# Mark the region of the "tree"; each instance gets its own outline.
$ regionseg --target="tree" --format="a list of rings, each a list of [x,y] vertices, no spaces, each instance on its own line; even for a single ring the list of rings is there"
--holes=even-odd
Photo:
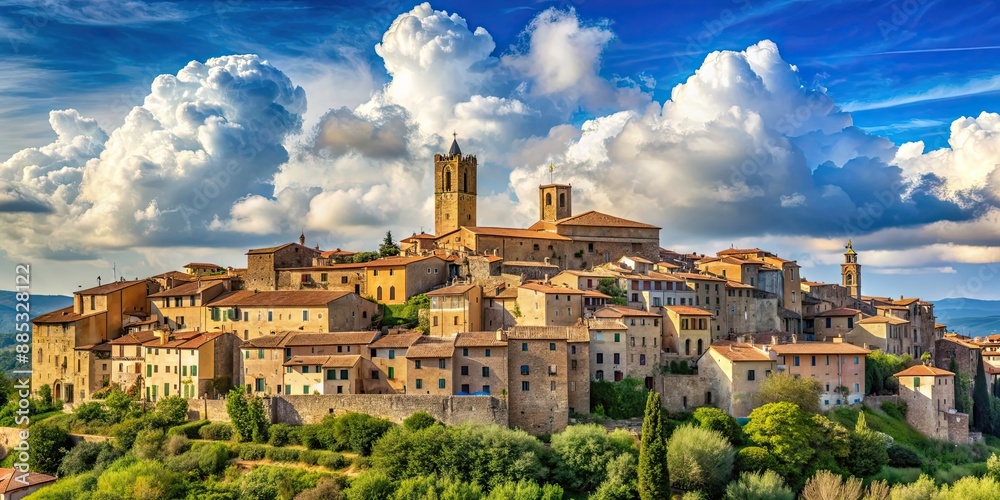
[[[867,394],[875,395],[895,393],[898,387],[898,382],[893,375],[904,369],[906,362],[906,358],[885,353],[880,350],[875,350],[866,357],[865,378],[866,376],[866,390]]]
[[[670,495],[670,483],[667,465],[667,458],[666,437],[659,394],[652,391],[648,394],[641,434],[640,450],[637,470],[639,497],[643,500],[658,500]]]
[[[638,496],[636,476],[637,461],[635,455],[628,453],[618,455],[608,463],[606,479],[589,498],[593,500],[632,500]]]
[[[108,417],[111,423],[119,423],[127,417],[134,415],[138,410],[138,405],[133,398],[119,388],[113,388],[105,398],[104,403],[107,409]]]
[[[506,500],[510,499],[527,500],[562,500],[564,491],[561,486],[553,484],[540,485],[536,482],[528,479],[522,479],[517,481],[509,481],[501,484],[491,490],[485,500]]]
[[[749,441],[767,449],[777,462],[776,471],[788,478],[798,477],[815,455],[812,440],[815,435],[813,423],[808,414],[793,403],[785,402],[778,402],[764,405],[753,410],[749,416],[750,421],[742,428]]]
[[[482,496],[482,491],[479,485],[472,484],[449,478],[439,478],[435,476],[419,476],[401,481],[396,489],[395,500],[436,500],[440,499],[457,500],[479,500]]]
[[[930,353],[925,351],[921,354],[920,359],[922,363],[927,364],[931,361],[931,355]]]
[[[609,434],[604,427],[596,424],[569,426],[562,432],[551,437],[551,449],[558,458],[554,473],[558,483],[574,491],[591,491],[605,480],[609,462],[622,453],[635,453],[634,440],[627,431],[619,430]]]
[[[226,410],[238,437],[240,441],[251,441],[262,443],[267,441],[267,433],[268,421],[263,408],[263,402],[259,397],[247,395],[242,385],[230,390],[226,400]]]
[[[420,430],[429,427],[440,424],[431,414],[422,410],[414,413],[405,419],[403,421],[403,425],[407,430],[414,431]]]
[[[886,439],[880,434],[868,428],[866,421],[865,413],[861,411],[850,444],[850,451],[848,465],[850,472],[856,476],[865,477],[877,474],[889,461]]]
[[[908,484],[898,484],[892,487],[890,494],[891,500],[931,500],[937,493],[937,487],[933,479],[927,475],[921,474],[916,481]]]
[[[955,372],[955,381],[953,386],[955,394],[954,398],[956,411],[963,413],[968,413],[971,406],[971,401],[968,393],[969,385],[969,381],[967,375],[960,373],[957,362],[955,357],[952,357],[949,362],[949,371]]]
[[[591,410],[596,409],[599,405],[604,407],[608,417],[615,419],[624,419],[635,418],[643,414],[644,410],[648,410],[648,391],[640,380],[630,377],[617,382],[597,380],[591,382]]]
[[[686,425],[675,430],[667,444],[667,461],[672,485],[682,489],[700,491],[711,497],[719,496],[732,474],[735,454],[728,440],[718,431]]]
[[[352,260],[355,263],[362,263],[367,262],[378,259],[380,255],[378,252],[359,252],[353,255]]]
[[[625,290],[619,287],[616,279],[611,277],[600,279],[598,286],[598,291],[611,297],[612,304],[619,305],[627,305],[627,294]]]
[[[29,428],[28,445],[30,450],[29,463],[31,471],[52,474],[57,472],[62,459],[72,445],[67,432],[56,425],[41,422]]]
[[[973,399],[973,422],[978,429],[983,432],[989,434],[994,434],[992,408],[984,367],[983,355],[979,355],[977,365],[977,371],[974,384]]]
[[[721,409],[710,407],[698,407],[693,414],[693,418],[699,423],[700,427],[717,431],[729,440],[731,444],[736,445],[740,444],[742,440],[742,429],[734,418]]]
[[[375,442],[394,425],[387,420],[377,418],[361,413],[351,412],[334,419],[332,426],[333,434],[341,449],[348,449],[363,456],[369,455]]]
[[[862,480],[853,477],[845,480],[842,476],[823,470],[818,472],[807,481],[801,495],[801,500],[861,500],[863,492]]]
[[[819,381],[811,377],[795,377],[785,372],[779,372],[766,378],[761,382],[758,390],[753,397],[754,405],[761,406],[777,402],[786,402],[793,403],[803,410],[810,413],[818,413],[820,409],[820,395],[822,391],[822,387]]]
[[[777,464],[775,459],[767,449],[759,446],[747,446],[738,450],[736,457],[736,469],[741,472],[762,472],[775,469]]]
[[[170,427],[178,425],[186,421],[189,409],[188,401],[180,396],[169,396],[161,399],[157,402],[156,409],[156,414],[161,417],[166,427]]]
[[[384,239],[379,248],[379,256],[384,257],[397,256],[401,252],[398,244],[394,242],[390,231],[387,231]]]
[[[39,399],[42,404],[47,407],[51,407],[53,403],[53,395],[52,391],[51,386],[47,384],[44,384],[38,389],[37,394]]]
[[[727,485],[725,499],[730,500],[794,500],[795,496],[793,491],[786,485],[782,477],[773,471],[767,470],[762,473],[752,472],[745,472],[736,480]]]
[[[986,463],[987,469],[987,475],[994,478],[995,480],[1000,481],[1000,458],[994,452],[989,458]]]
[[[820,469],[824,469],[839,473],[846,473],[842,466],[850,455],[851,447],[851,434],[845,427],[822,415],[812,415],[813,431],[812,445],[816,452],[814,459],[810,461],[809,473]]]
[[[94,442],[82,441],[75,446],[63,457],[58,470],[59,474],[65,476],[73,475],[88,471],[94,468],[97,461],[98,457],[105,448],[110,448],[109,444],[105,442],[100,443]]]

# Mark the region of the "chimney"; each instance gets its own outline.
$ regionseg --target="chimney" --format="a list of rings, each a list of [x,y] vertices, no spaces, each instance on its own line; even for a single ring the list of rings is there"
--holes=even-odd
[[[791,337],[792,343],[795,344],[798,342],[798,336],[797,334],[793,334]]]
[[[502,341],[503,339],[503,331],[502,329],[498,329],[496,332],[496,340],[498,341]]]
[[[544,262],[545,264],[549,264],[550,262],[550,257],[544,257]]]
[[[778,345],[779,341],[778,336],[776,335],[772,335],[771,338],[771,344],[774,345]]]
[[[838,344],[842,344],[844,341],[843,337],[839,335],[838,336],[833,338],[832,341],[833,343]]]
[[[549,274],[547,273],[544,274],[544,279],[543,283],[548,284],[549,284]]]

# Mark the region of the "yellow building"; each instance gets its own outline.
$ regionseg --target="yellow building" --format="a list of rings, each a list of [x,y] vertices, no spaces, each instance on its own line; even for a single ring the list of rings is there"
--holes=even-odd
[[[583,311],[583,292],[571,288],[536,282],[529,282],[518,287],[517,308],[514,314],[517,324],[527,326],[570,326],[575,325],[582,319]]]
[[[592,380],[610,380],[619,381],[625,378],[627,366],[625,362],[628,327],[618,318],[592,318],[587,321],[590,338],[590,357],[589,361],[590,369],[590,376]]]
[[[330,356],[300,355],[293,356],[283,364],[285,371],[283,375],[284,387],[283,393],[288,396],[300,395],[360,394],[363,386],[361,379],[361,355],[334,355]]]
[[[857,346],[872,350],[878,349],[885,353],[900,355],[904,353],[902,338],[907,333],[909,322],[895,317],[874,316],[859,320],[855,324],[855,328],[844,337],[844,341]]]
[[[159,397],[180,396],[190,399],[205,397],[215,397],[226,392],[237,379],[235,359],[240,341],[236,336],[226,332],[169,332],[165,330],[156,330],[154,339],[144,343],[145,391],[147,401],[157,401]]]
[[[430,335],[437,336],[449,336],[462,332],[481,331],[483,314],[482,305],[482,289],[479,285],[467,284],[458,284],[430,291],[427,295],[430,300],[429,319]]]
[[[711,325],[712,313],[706,310],[691,306],[666,306],[665,310],[662,346],[669,352],[674,352],[684,356],[700,356],[711,344]]]
[[[405,355],[407,365],[406,376],[406,394],[414,394],[450,395],[455,393],[454,384],[454,369],[455,337],[443,337],[419,337],[410,347]]]
[[[711,333],[713,340],[722,340],[735,333],[730,326],[729,317],[736,314],[735,302],[731,312],[729,306],[727,280],[705,274],[677,272],[673,275],[684,279],[687,287],[693,293],[690,299],[696,307],[700,307],[713,313],[713,322],[714,326]]]
[[[369,328],[373,317],[378,311],[377,305],[353,293],[329,291],[265,291],[241,290],[221,295],[207,304],[206,323],[205,330],[233,332],[246,340],[283,331],[296,330],[312,332],[357,331]]]
[[[406,356],[409,349],[422,335],[419,331],[406,333],[385,335],[369,345],[369,352],[366,358],[363,374],[365,392],[371,394],[390,394],[407,392],[407,360]]]
[[[153,330],[145,330],[137,332],[128,333],[109,342],[111,349],[111,381],[117,384],[124,390],[134,387],[140,389],[139,394],[143,394],[144,381],[145,361],[143,343],[149,342],[157,338]]]
[[[362,263],[340,264],[329,266],[332,271],[363,271],[365,275],[365,284],[362,288],[367,290],[367,297],[384,304],[403,304],[411,296],[429,291],[448,282],[449,276],[448,262],[434,254],[425,256],[391,257]]]
[[[203,315],[204,308],[207,303],[229,290],[229,283],[215,280],[209,281],[198,280],[193,282],[186,283],[149,295],[152,312],[159,319],[161,324],[172,330],[205,330],[206,324]]]
[[[761,382],[776,369],[776,355],[766,349],[750,344],[725,341],[716,341],[698,361],[698,373],[709,379],[714,394],[713,403],[734,417],[740,418],[748,416],[754,408],[752,397],[758,390]]]

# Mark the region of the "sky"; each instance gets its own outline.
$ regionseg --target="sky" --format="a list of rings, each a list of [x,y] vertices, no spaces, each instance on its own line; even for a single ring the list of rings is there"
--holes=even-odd
[[[733,246],[763,248],[798,261],[809,280],[838,282],[845,243],[851,239],[863,266],[863,294],[1000,299],[1000,32],[1000,8],[994,2],[725,0],[696,2],[581,1],[573,2],[297,2],[232,0],[160,2],[87,0],[0,2],[0,262],[14,279],[14,264],[31,264],[34,293],[65,294],[110,278],[151,276],[196,260],[243,268],[247,249],[293,241],[303,231],[310,246],[371,250],[389,229],[398,237],[433,228],[432,156],[446,151],[455,132],[463,150],[479,158],[479,225],[526,227],[537,220],[536,191],[555,164],[554,180],[573,184],[574,211],[596,210],[659,225],[664,248],[708,254]]]

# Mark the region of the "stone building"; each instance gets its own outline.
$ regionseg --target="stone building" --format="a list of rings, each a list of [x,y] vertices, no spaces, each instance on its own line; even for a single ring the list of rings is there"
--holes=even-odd
[[[924,365],[917,365],[895,374],[899,382],[899,400],[907,405],[906,420],[911,426],[931,438],[956,444],[967,444],[969,440],[969,416],[958,412],[954,408],[955,374],[949,371]]]
[[[501,329],[493,332],[467,332],[457,334],[455,341],[454,362],[454,387],[458,395],[470,394],[499,395],[507,393],[508,369],[507,353],[508,347],[507,337]]]
[[[147,295],[159,290],[156,281],[136,280],[114,282],[74,293],[74,302],[72,306],[38,316],[33,320],[32,351],[35,361],[32,368],[32,387],[35,392],[43,385],[49,385],[55,398],[71,403],[87,400],[93,392],[107,385],[111,378],[109,341],[117,338],[124,333],[123,325],[134,311],[149,311]]]
[[[288,331],[259,337],[245,342],[240,346],[242,366],[239,383],[245,386],[248,393],[262,395],[283,394],[283,362],[294,356],[325,356],[364,355],[369,345],[379,337],[379,331],[370,331],[323,333]]]
[[[481,286],[470,284],[456,284],[429,292],[427,295],[430,300],[429,317],[430,336],[451,336],[460,332],[481,331],[483,314],[482,291]]]
[[[531,326],[571,326],[577,324],[583,316],[583,292],[571,288],[560,286],[554,286],[549,283],[530,282],[520,285],[516,301],[519,316],[515,311],[515,319],[518,325]]]
[[[156,339],[154,330],[145,330],[138,332],[131,332],[109,342],[111,349],[111,381],[119,386],[124,390],[128,390],[133,387],[140,389],[140,394],[144,383],[145,359],[142,344]]]
[[[761,289],[775,293],[781,301],[781,307],[802,316],[802,299],[800,267],[797,262],[783,259],[772,253],[758,248],[746,249],[731,248],[716,253],[719,257],[730,256],[744,260],[759,261],[778,270],[780,274],[776,287],[762,286]],[[796,330],[786,328],[785,331],[791,331],[797,334]]]
[[[711,323],[712,313],[706,310],[691,306],[665,306],[662,346],[668,352],[677,353],[682,356],[689,357],[699,356],[712,344],[711,335],[712,327]]]
[[[864,399],[866,391],[865,380],[865,367],[866,357],[872,351],[843,342],[799,342],[796,343],[765,346],[777,355],[778,368],[793,376],[810,377],[820,382],[822,390],[820,397],[820,407],[826,410],[838,405],[844,405],[860,403]]]
[[[406,356],[409,348],[423,336],[419,331],[406,333],[385,335],[370,344],[363,368],[364,387],[367,394],[401,394],[407,391],[407,377],[408,365]]]
[[[151,309],[153,313],[159,320],[160,324],[171,330],[204,330],[207,325],[203,316],[205,305],[213,299],[230,290],[228,282],[220,281],[204,281],[200,280],[186,283],[149,295]]]
[[[891,316],[873,316],[856,321],[854,329],[844,336],[844,341],[860,347],[872,350],[880,350],[885,353],[900,355],[904,353],[902,338],[907,333],[910,322]]]
[[[837,308],[817,314],[813,319],[813,323],[812,332],[806,331],[814,334],[817,341],[825,341],[834,338],[843,338],[855,328],[855,324],[861,319],[861,311],[849,308]]]
[[[590,338],[590,379],[595,380],[610,380],[619,381],[625,379],[627,367],[625,362],[628,327],[620,319],[610,318],[594,318],[587,321]]]
[[[975,377],[978,360],[982,347],[969,337],[953,333],[944,335],[942,339],[936,341],[933,359],[935,367],[947,370],[952,370],[951,363],[953,359],[957,367],[956,374],[966,375],[971,380]]]
[[[477,159],[475,155],[463,155],[455,136],[448,153],[444,155],[439,154],[434,156],[435,234],[440,236],[463,226],[475,227],[477,223]]]
[[[223,294],[206,304],[207,309],[205,331],[221,330],[235,333],[246,340],[283,331],[296,330],[325,333],[335,331],[359,331],[370,327],[372,319],[378,312],[378,305],[349,292],[320,291],[265,291],[241,290]]]
[[[735,332],[730,325],[730,315],[735,316],[736,312],[735,302],[730,313],[727,280],[705,274],[677,272],[673,275],[684,279],[687,287],[692,293],[693,306],[700,307],[713,313],[713,327],[711,334],[713,340],[719,340],[726,339]]]
[[[586,327],[557,327],[515,326],[508,331],[509,385],[509,425],[523,429],[532,434],[550,434],[560,432],[568,425],[570,412],[589,412],[590,397],[589,388],[589,335]]]
[[[611,305],[599,310],[595,314],[595,318],[617,320],[626,327],[622,344],[625,352],[622,361],[624,376],[642,380],[647,388],[653,388],[653,377],[660,365],[661,356],[663,328],[661,324],[662,316],[655,313],[619,306]],[[615,380],[619,380],[617,372]]]
[[[519,291],[518,286],[509,286],[505,283],[494,287],[483,289],[483,328],[490,330],[507,328],[516,324],[517,320],[514,313],[520,309],[517,303]]]
[[[358,394],[362,391],[361,364],[361,355],[294,355],[282,364],[285,369],[283,375],[283,395],[335,395]]]
[[[204,276],[225,273],[226,269],[216,264],[208,263],[202,263],[192,262],[183,266],[184,273],[193,276]]]
[[[413,295],[427,292],[446,283],[451,276],[448,262],[436,255],[390,257],[362,263],[346,264],[339,264],[329,267],[332,271],[363,271],[365,284],[361,287],[366,290],[367,297],[384,304],[402,304]]]
[[[716,341],[698,361],[698,375],[707,377],[711,382],[710,395],[705,395],[705,403],[717,406],[736,418],[746,417],[755,407],[752,397],[758,390],[761,382],[767,378],[776,368],[777,356],[773,351],[757,345],[724,341]]]
[[[278,269],[285,268],[299,268],[313,266],[314,259],[319,258],[321,253],[318,249],[306,247],[304,235],[298,243],[288,243],[279,246],[259,249],[253,249],[247,252],[247,268],[245,280],[245,289],[253,291],[272,291],[278,289]]]
[[[845,262],[841,265],[842,285],[850,291],[850,296],[857,299],[861,299],[861,264],[858,263],[857,254],[853,249],[852,241],[849,241],[846,248],[845,257]]]

